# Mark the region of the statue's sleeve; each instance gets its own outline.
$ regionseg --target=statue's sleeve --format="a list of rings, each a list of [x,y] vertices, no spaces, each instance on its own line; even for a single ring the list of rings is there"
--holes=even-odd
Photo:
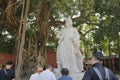
[[[57,42],[60,44],[64,38],[64,29],[65,28],[61,29],[58,33],[56,37],[60,40]]]
[[[78,32],[76,28],[74,28],[74,33],[73,38],[75,46],[79,47],[79,41],[80,37]]]
[[[76,58],[83,59],[84,58],[81,53],[79,47],[79,41],[80,37],[79,33],[75,27],[74,30],[74,44],[75,54],[78,54],[76,56],[78,57]]]

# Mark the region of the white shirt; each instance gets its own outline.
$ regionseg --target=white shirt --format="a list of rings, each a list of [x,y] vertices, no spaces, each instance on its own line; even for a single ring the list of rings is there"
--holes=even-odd
[[[31,75],[29,80],[39,80],[39,75],[41,74],[38,73],[33,74]]]
[[[39,79],[40,80],[56,80],[56,78],[53,72],[52,72],[48,69],[47,69],[41,73]]]

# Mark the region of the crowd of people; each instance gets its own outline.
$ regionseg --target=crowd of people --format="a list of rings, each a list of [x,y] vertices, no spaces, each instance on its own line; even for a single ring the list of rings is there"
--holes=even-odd
[[[37,72],[31,75],[29,80],[57,80],[57,78],[56,77],[54,73],[53,72],[53,67],[51,65],[47,65],[46,69],[44,71],[43,68],[39,67],[37,70]],[[61,71],[62,76],[58,79],[59,80],[73,80],[69,75],[69,70],[67,68],[63,68]]]
[[[83,76],[82,80],[119,80],[111,70],[105,67],[104,68],[102,64],[104,57],[102,53],[103,52],[93,52],[92,55],[91,61],[92,67],[90,68],[86,71],[85,72],[84,76]],[[49,64],[46,68],[46,70],[41,69],[43,68],[38,68],[37,71],[37,73],[31,75],[30,79],[28,80],[74,80],[71,76],[70,78],[69,71],[67,68],[62,68],[61,71],[62,76],[61,77],[57,79],[53,71],[53,67],[50,65]],[[100,75],[102,76],[99,76]]]
[[[84,75],[82,79],[83,80],[119,80],[117,76],[116,78],[116,75],[109,69],[105,67],[104,68],[102,64],[104,57],[102,53],[103,52],[93,52],[92,55],[91,61],[92,67],[87,70]],[[48,65],[45,71],[44,71],[40,73],[38,73],[39,75],[38,76],[40,77],[35,76],[39,79],[36,79],[37,80],[75,80],[73,78],[69,76],[69,70],[66,68],[62,68],[61,71],[62,76],[58,79],[56,79],[56,78],[53,72],[51,71],[53,70],[52,66]],[[31,78],[34,76],[31,76],[30,79],[31,80],[35,80],[35,79],[36,78],[32,79]]]
[[[92,67],[90,68],[86,71],[85,72],[84,76],[83,76],[82,80],[119,80],[117,76],[116,78],[116,75],[109,69],[103,66],[102,63],[104,59],[104,57],[102,53],[103,52],[93,52],[92,54],[91,61]],[[44,71],[42,67],[38,67],[35,73],[30,76],[29,80],[75,80],[71,77],[70,77],[69,73],[69,69],[65,68],[62,68],[61,71],[62,76],[57,79],[53,71],[53,67],[51,65],[47,65],[45,70]],[[2,68],[0,71],[0,80],[16,80],[15,77],[15,70],[12,68],[14,65],[12,61],[8,61]]]

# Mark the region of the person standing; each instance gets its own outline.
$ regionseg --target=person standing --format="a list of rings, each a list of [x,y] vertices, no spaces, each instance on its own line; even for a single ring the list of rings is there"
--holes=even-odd
[[[102,80],[119,80],[113,73],[110,69],[106,68],[104,68],[102,64],[104,57],[102,53],[103,52],[93,52],[91,60],[92,67],[86,71],[86,73],[84,75],[82,80],[101,80],[102,77]]]
[[[57,80],[73,80],[69,75],[68,77],[69,73],[69,70],[66,68],[62,68],[61,72],[62,76],[63,77],[61,77]]]
[[[37,70],[37,72],[31,75],[29,80],[39,80],[40,73],[44,70],[43,69],[42,67],[38,67]]]
[[[5,66],[6,67],[1,70],[0,71],[0,80],[15,80],[15,70],[12,69],[13,65],[14,65],[12,61],[8,61]]]
[[[71,72],[82,72],[83,70],[83,57],[79,49],[79,39],[80,37],[78,32],[76,28],[73,28],[72,24],[73,25],[72,21],[70,17],[68,17],[65,22],[65,27],[59,31],[58,35],[57,36],[58,40],[59,38],[58,44],[56,57],[57,61],[57,67],[58,71],[61,71],[62,68],[66,68]]]
[[[42,72],[41,73],[39,77],[39,80],[56,80],[56,78],[53,72],[52,73],[53,67],[51,65],[47,65],[46,70]]]

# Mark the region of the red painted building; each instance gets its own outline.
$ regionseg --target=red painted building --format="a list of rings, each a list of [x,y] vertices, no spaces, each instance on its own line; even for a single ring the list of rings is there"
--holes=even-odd
[[[0,53],[0,64],[4,64],[8,61],[11,60],[14,62],[15,62],[15,56],[13,55],[8,54]]]

